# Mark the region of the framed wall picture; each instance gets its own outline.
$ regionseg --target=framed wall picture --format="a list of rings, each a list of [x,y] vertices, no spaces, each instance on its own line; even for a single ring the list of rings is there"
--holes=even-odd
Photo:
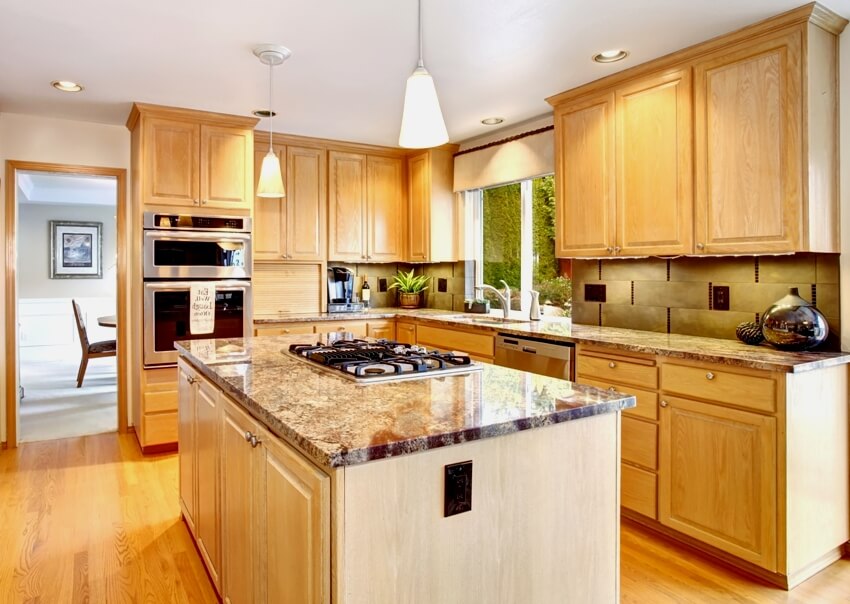
[[[49,221],[50,239],[50,279],[78,278],[97,279],[102,278],[102,222]]]

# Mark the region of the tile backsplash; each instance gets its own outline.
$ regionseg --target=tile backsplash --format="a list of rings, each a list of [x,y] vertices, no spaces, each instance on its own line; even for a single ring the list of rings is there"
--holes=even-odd
[[[345,266],[355,273],[355,292],[360,293],[364,277],[368,278],[371,291],[371,307],[393,307],[398,305],[396,291],[387,289],[393,278],[400,270],[407,271],[413,268],[417,274],[423,273],[431,277],[428,289],[425,293],[423,307],[463,311],[464,298],[471,297],[474,277],[474,271],[471,261],[461,261],[453,263],[421,264],[389,263],[385,264],[350,264],[331,262],[328,266]]]
[[[839,328],[839,256],[832,254],[797,254],[781,256],[740,257],[687,257],[671,259],[655,258],[612,260],[573,260],[573,295],[572,318],[576,323],[638,329],[651,331],[735,339],[735,326],[744,321],[756,321],[769,306],[787,293],[789,287],[798,287],[801,296],[813,302],[828,320],[831,334],[828,343],[837,347]],[[729,287],[729,310],[714,309],[712,291],[717,286]],[[585,299],[585,284],[605,285],[605,302],[590,302]]]

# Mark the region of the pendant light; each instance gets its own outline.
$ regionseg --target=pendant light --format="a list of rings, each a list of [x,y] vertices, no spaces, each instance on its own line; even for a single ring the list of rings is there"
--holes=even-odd
[[[273,107],[273,68],[281,64],[291,56],[291,51],[285,47],[277,45],[262,45],[254,48],[253,52],[262,63],[269,66],[269,150],[262,163],[256,195],[263,198],[280,198],[285,197],[285,191],[282,176],[280,160],[273,150],[273,118],[274,114]]]
[[[407,148],[426,148],[435,147],[446,143],[449,139],[436,91],[433,79],[424,66],[422,33],[421,0],[418,0],[419,52],[419,60],[416,68],[407,80],[401,128],[399,138],[399,146]]]

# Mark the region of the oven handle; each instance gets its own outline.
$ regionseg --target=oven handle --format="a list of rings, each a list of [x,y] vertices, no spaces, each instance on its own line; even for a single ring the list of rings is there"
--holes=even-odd
[[[227,235],[211,232],[186,232],[176,233],[164,231],[145,231],[145,235],[146,239],[161,241],[189,241],[204,240],[212,242],[233,242],[237,243],[250,242],[252,236],[247,233],[228,233]]]
[[[192,284],[201,282],[205,283],[209,282],[214,283],[217,291],[224,290],[233,290],[242,289],[249,290],[251,287],[251,282],[246,280],[227,280],[205,279],[199,279],[192,281],[145,282],[144,289],[152,291],[184,291],[189,289]]]

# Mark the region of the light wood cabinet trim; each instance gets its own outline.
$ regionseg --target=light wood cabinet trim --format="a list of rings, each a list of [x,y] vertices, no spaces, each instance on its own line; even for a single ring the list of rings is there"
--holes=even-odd
[[[657,482],[658,478],[655,473],[627,464],[621,464],[621,506],[653,519],[657,519]]]
[[[691,253],[693,249],[693,192],[691,70],[687,68],[646,77],[617,89],[615,93],[616,145],[616,255],[681,254]]]
[[[658,372],[657,367],[628,359],[592,355],[580,352],[577,356],[576,365],[576,374],[583,377],[594,378],[598,380],[636,386],[652,390],[658,388]]]
[[[216,590],[221,593],[221,550],[220,467],[220,435],[221,427],[219,390],[203,376],[197,375],[195,399],[196,403],[195,458],[195,471],[197,501],[196,508],[196,538],[199,549]]]
[[[232,126],[253,130],[259,120],[258,118],[211,112],[146,103],[134,102],[125,125],[128,130],[133,130],[140,119],[154,117],[177,121],[202,122],[215,125]]]
[[[197,514],[196,469],[196,401],[195,392],[191,380],[195,380],[196,372],[184,361],[178,358],[178,384],[179,398],[182,402],[178,408],[178,443],[179,495],[184,518],[193,536],[197,538],[195,519]]]
[[[659,483],[659,520],[665,525],[771,571],[777,571],[777,426],[775,418],[744,411],[672,397],[665,397],[669,405],[661,412],[661,425]],[[689,420],[690,426],[682,425]]]
[[[764,371],[736,372],[710,364],[697,364],[689,365],[666,362],[661,364],[661,390],[664,392],[757,411],[765,413],[774,413],[777,409],[777,400],[780,389],[779,382],[782,378],[777,374]]]
[[[485,334],[422,325],[418,325],[416,329],[417,343],[445,350],[456,350],[487,358],[492,359],[495,353],[494,342],[494,336]]]

